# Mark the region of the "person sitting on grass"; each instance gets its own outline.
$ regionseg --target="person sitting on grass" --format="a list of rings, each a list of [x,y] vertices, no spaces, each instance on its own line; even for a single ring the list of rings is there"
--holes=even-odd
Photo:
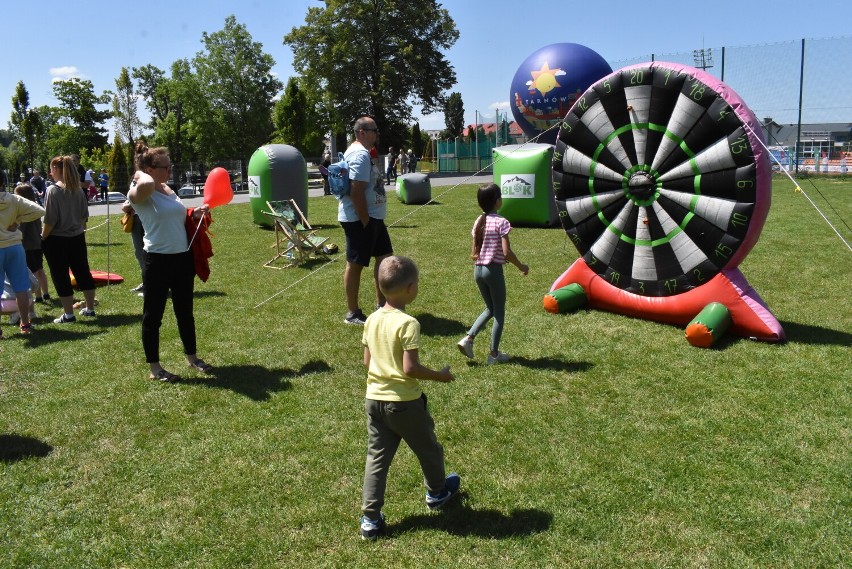
[[[375,540],[386,526],[382,508],[384,504],[388,470],[401,441],[405,441],[419,460],[427,490],[425,500],[427,507],[433,510],[441,508],[459,491],[460,477],[455,472],[445,477],[444,451],[435,434],[434,422],[427,409],[427,400],[417,379],[451,382],[455,379],[448,366],[436,371],[419,363],[420,327],[418,320],[404,312],[406,306],[417,297],[419,274],[416,264],[407,257],[391,256],[382,261],[378,270],[378,283],[386,300],[385,305],[367,318],[362,338],[365,365],[368,369],[365,407],[367,416],[368,444],[362,498],[361,537],[366,540]]]

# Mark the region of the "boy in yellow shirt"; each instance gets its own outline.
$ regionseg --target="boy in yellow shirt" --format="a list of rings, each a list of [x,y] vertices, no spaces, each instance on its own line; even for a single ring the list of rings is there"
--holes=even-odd
[[[417,320],[404,312],[405,307],[415,299],[418,293],[419,272],[414,262],[407,257],[391,256],[383,260],[378,269],[378,285],[387,303],[367,318],[362,338],[364,349],[364,363],[368,370],[365,407],[367,416],[368,445],[364,480],[361,525],[361,539],[375,540],[384,529],[385,523],[382,511],[389,467],[401,441],[405,441],[419,460],[426,488],[426,506],[433,510],[441,508],[459,491],[460,478],[455,472],[445,477],[443,448],[435,435],[434,422],[427,409],[427,400],[420,387],[418,379],[451,382],[455,379],[448,366],[438,371],[422,365],[419,361],[420,326]]]

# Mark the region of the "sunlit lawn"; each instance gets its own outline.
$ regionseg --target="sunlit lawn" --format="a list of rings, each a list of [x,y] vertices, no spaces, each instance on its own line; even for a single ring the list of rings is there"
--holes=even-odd
[[[198,353],[219,370],[212,380],[185,369],[172,314],[164,320],[162,362],[188,379],[179,385],[149,382],[140,340],[141,299],[128,291],[140,281],[130,241],[116,221],[88,233],[93,268],[113,270],[126,277],[124,285],[99,290],[98,318],[70,326],[52,325],[59,306],[41,312],[35,335],[23,338],[4,320],[0,358],[0,564],[5,567],[839,567],[852,565],[850,427],[852,253],[791,182],[778,178],[764,235],[740,268],[785,327],[789,341],[771,345],[728,336],[709,351],[688,346],[680,328],[590,310],[556,317],[541,309],[542,295],[577,255],[561,229],[515,228],[512,246],[531,268],[528,278],[508,270],[508,319],[502,347],[516,358],[509,365],[485,367],[485,338],[477,343],[478,360],[468,364],[454,346],[481,308],[468,260],[470,226],[477,212],[473,186],[432,189],[438,203],[417,209],[392,201],[388,218],[396,251],[414,258],[421,267],[421,294],[409,310],[423,323],[422,362],[432,366],[453,365],[455,384],[424,384],[449,466],[463,476],[463,494],[440,515],[426,511],[418,466],[408,450],[401,450],[392,468],[385,511],[391,535],[373,545],[359,540],[358,521],[365,443],[360,328],[343,325],[342,260],[279,271],[261,267],[272,255],[273,233],[253,226],[248,204],[214,209],[212,277],[197,286]],[[805,180],[801,186],[849,241],[852,212],[852,182]],[[343,246],[334,198],[311,198],[308,215],[321,234]],[[373,306],[366,278],[362,290],[363,307]]]

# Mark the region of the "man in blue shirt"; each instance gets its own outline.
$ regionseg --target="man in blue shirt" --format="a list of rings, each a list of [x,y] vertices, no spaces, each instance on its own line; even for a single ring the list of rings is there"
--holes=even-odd
[[[344,287],[348,312],[343,321],[350,324],[363,325],[367,318],[359,306],[360,277],[364,268],[369,267],[371,258],[375,257],[374,280],[377,307],[383,305],[385,300],[377,283],[376,272],[381,261],[394,253],[385,222],[387,203],[381,168],[377,165],[377,157],[373,156],[379,132],[375,122],[371,117],[363,116],[354,122],[355,140],[343,154],[349,165],[350,193],[339,198],[338,219],[346,235],[346,265],[344,271]]]
[[[99,184],[100,188],[100,197],[103,202],[107,201],[108,188],[109,178],[108,174],[106,173],[106,169],[102,169],[98,177]]]

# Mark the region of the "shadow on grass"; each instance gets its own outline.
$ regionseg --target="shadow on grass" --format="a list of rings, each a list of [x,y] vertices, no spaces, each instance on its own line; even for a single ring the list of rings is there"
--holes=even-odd
[[[224,297],[228,295],[224,292],[216,290],[202,290],[200,291],[196,289],[193,294],[195,298],[214,297]]]
[[[15,434],[0,434],[0,462],[14,462],[32,457],[43,458],[52,452],[53,447],[44,442],[32,437]]]
[[[818,326],[782,321],[781,323],[786,335],[788,342],[796,342],[805,344],[820,345],[827,345],[848,346],[852,345],[852,334],[844,331],[840,331]]]
[[[521,356],[512,356],[511,360],[507,363],[521,365],[529,368],[540,369],[544,369],[556,371],[575,372],[584,372],[590,370],[594,364],[589,362],[579,361],[572,361],[556,358],[548,357],[544,357],[532,359]]]
[[[304,364],[299,370],[281,369],[271,369],[256,365],[239,365],[216,367],[213,374],[208,378],[184,378],[181,384],[202,386],[210,388],[227,389],[256,401],[267,401],[270,397],[271,393],[290,390],[290,378],[307,374],[328,372],[332,369],[326,362],[314,360]]]
[[[461,492],[456,503],[450,503],[438,514],[419,514],[405,518],[398,523],[388,525],[387,532],[391,538],[394,534],[425,529],[434,529],[458,536],[474,536],[489,539],[504,539],[531,535],[548,531],[552,524],[553,517],[551,513],[533,509],[514,510],[508,515],[491,509],[476,510],[465,505],[465,493]]]
[[[81,340],[106,333],[108,328],[118,327],[135,324],[141,324],[141,313],[137,315],[129,314],[122,314],[100,315],[93,319],[78,316],[75,323],[65,324],[54,324],[50,317],[41,317],[35,321],[35,331],[31,334],[20,337],[26,342],[28,347],[37,347],[58,342]],[[62,314],[61,307],[55,314]]]
[[[435,336],[461,336],[467,332],[467,327],[459,321],[438,317],[431,314],[419,314],[415,316],[420,323],[422,335]]]

